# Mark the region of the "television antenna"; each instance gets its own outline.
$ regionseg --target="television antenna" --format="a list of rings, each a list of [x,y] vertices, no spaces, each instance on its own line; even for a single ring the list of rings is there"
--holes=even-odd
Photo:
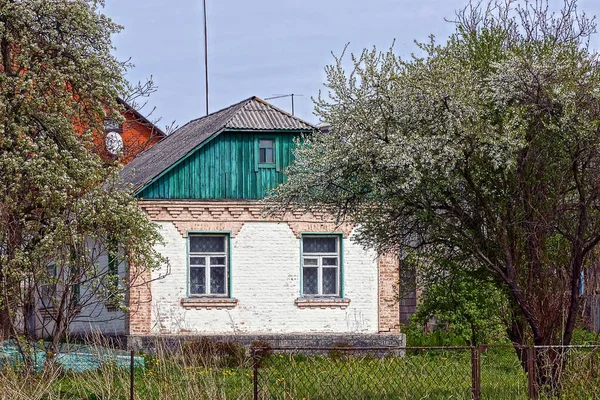
[[[276,94],[272,95],[272,97],[265,98],[265,100],[269,100],[283,98],[290,97],[291,99],[291,113],[294,117],[295,113],[294,102],[294,97],[303,97],[303,95],[299,94],[295,94],[291,93],[293,94]]]

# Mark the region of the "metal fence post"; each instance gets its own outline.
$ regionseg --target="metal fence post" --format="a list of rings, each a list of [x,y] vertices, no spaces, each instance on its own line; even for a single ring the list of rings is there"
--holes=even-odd
[[[529,398],[534,399],[538,399],[537,384],[536,370],[535,355],[535,347],[530,345],[527,349],[527,360],[528,382],[528,390]]]
[[[481,396],[481,375],[480,352],[480,347],[472,347],[471,350],[472,377],[472,400],[480,400]]]
[[[255,347],[252,348],[253,368],[253,398],[254,400],[258,400],[259,399],[258,394],[258,373],[259,361],[257,351],[259,350]]]
[[[130,355],[130,400],[134,400],[134,352],[135,351],[131,350]]]

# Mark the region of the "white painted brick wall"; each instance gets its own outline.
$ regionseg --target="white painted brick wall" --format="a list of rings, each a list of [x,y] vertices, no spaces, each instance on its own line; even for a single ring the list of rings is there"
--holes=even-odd
[[[87,307],[83,308],[80,316],[71,323],[70,332],[79,334],[100,331],[108,335],[119,335],[126,334],[125,327],[125,316],[123,312],[119,311],[107,311],[103,301],[93,300],[89,300]],[[108,264],[108,255],[101,255],[98,260],[99,267],[101,271],[106,271]],[[119,276],[125,277],[125,266],[122,261],[118,268]],[[80,292],[82,296],[86,296],[86,288],[82,286]]]
[[[231,275],[232,296],[240,301],[234,309],[186,310],[179,303],[186,295],[186,241],[171,222],[159,222],[165,242],[158,250],[170,260],[170,276],[152,283],[152,331],[167,333],[279,333],[337,332],[374,333],[378,332],[377,261],[375,252],[365,250],[350,239],[344,239],[344,278],[345,298],[352,300],[346,309],[299,309],[294,302],[299,297],[300,283],[300,243],[286,223],[262,222],[247,222],[232,241],[231,262]],[[154,271],[153,279],[167,271]]]

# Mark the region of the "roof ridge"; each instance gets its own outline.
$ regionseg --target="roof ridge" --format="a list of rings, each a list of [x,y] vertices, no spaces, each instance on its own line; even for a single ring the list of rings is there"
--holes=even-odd
[[[257,98],[257,96],[252,96],[250,97],[245,99],[227,108],[231,108],[235,106],[245,106],[251,101]],[[240,110],[236,110],[224,124],[221,128],[221,129],[226,127],[237,114]],[[241,104],[244,103],[243,105]]]
[[[169,138],[174,136],[178,132],[190,124],[198,121],[212,116],[230,109],[252,99],[257,96],[253,96],[238,102],[219,110],[215,111],[204,116],[193,119],[189,121],[180,127],[178,127],[175,131],[168,135],[166,135],[158,142],[164,142]],[[153,146],[148,148],[137,154],[135,158],[147,151],[151,149]],[[230,117],[227,123],[230,121],[232,117]],[[220,128],[221,130],[226,124]]]
[[[221,109],[208,114],[204,116],[193,119],[189,121],[185,124],[178,128],[174,133],[193,122],[195,122],[209,117],[219,113],[223,112],[241,104],[254,98],[256,96],[252,96],[252,97],[245,99],[233,104]],[[170,136],[172,135],[167,135]]]
[[[276,106],[257,96],[254,96],[250,99],[253,99],[277,111],[282,113],[291,118],[301,123],[309,126],[315,129],[319,129],[317,127],[310,123],[293,115],[290,113]]]

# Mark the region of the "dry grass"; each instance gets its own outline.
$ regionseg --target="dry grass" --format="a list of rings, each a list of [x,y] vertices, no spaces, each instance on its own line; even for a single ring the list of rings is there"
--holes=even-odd
[[[423,397],[434,399],[459,398],[470,398],[470,352],[427,351],[407,351],[405,357],[381,357],[355,351],[343,358],[332,354],[304,355],[299,353],[271,354],[261,361],[258,381],[262,399],[327,399],[334,393],[345,398],[404,399]],[[229,343],[218,343],[205,339],[171,346],[158,341],[152,354],[144,354],[145,366],[134,370],[135,399],[203,399],[210,400],[233,399],[251,399],[253,391],[252,359],[240,345]],[[65,399],[129,399],[130,378],[129,369],[106,361],[100,368],[78,373],[69,372],[54,368],[39,374],[25,374],[14,368],[0,369],[0,399],[42,399],[46,400]],[[489,350],[482,355],[482,397],[491,399],[526,398],[526,378],[513,351],[508,348]],[[561,398],[593,398],[598,395],[598,373],[593,371],[600,361],[597,352],[585,352],[581,350],[570,359],[575,367],[571,368]],[[106,343],[97,347],[97,355],[106,354]]]

